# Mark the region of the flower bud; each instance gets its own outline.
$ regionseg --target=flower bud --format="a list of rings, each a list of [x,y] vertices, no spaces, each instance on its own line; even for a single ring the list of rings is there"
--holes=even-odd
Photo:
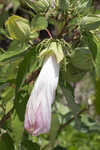
[[[37,81],[36,81],[30,97],[28,101],[26,109],[25,120],[24,125],[26,130],[31,134],[35,136],[38,136],[39,134],[46,133],[48,132],[50,128],[51,118],[51,105],[53,102],[55,98],[55,94],[58,82],[59,76],[59,65],[57,62],[55,57],[53,56],[49,56],[49,57],[45,59],[44,63],[38,78],[37,77]]]

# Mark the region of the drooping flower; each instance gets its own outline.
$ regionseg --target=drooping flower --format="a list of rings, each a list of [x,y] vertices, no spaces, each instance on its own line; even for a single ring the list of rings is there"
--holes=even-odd
[[[26,110],[25,119],[24,125],[26,130],[31,134],[35,136],[38,136],[39,134],[46,133],[48,132],[50,128],[51,118],[51,106],[55,98],[55,94],[58,82],[59,76],[59,65],[56,60],[55,56],[50,56],[45,59],[45,60],[42,68],[38,77],[36,81],[33,89],[27,104]]]

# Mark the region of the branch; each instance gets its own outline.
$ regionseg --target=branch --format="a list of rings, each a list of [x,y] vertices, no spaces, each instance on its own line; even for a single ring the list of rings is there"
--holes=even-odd
[[[58,136],[61,131],[74,120],[75,120],[75,117],[73,117],[65,123],[61,125],[58,131],[57,136]],[[83,113],[89,110],[86,108],[84,109],[79,112],[78,112],[77,116],[79,116]]]
[[[49,30],[47,29],[44,30],[48,33],[48,34],[50,38],[53,38]]]
[[[69,17],[68,17],[61,31],[58,36],[59,37],[65,32],[66,28],[69,24],[70,21],[76,17],[78,16],[76,15],[77,16]],[[68,31],[67,30],[67,32],[68,32]]]
[[[25,81],[26,84],[29,84],[30,82],[35,80],[39,74],[40,72],[40,68],[38,69],[34,72],[32,72],[32,73]]]
[[[8,113],[4,115],[0,121],[0,129],[2,127],[5,122],[5,121],[9,119],[14,109],[14,106]]]
[[[1,109],[2,107],[3,112],[5,112],[5,107],[4,109],[3,105],[0,104]]]

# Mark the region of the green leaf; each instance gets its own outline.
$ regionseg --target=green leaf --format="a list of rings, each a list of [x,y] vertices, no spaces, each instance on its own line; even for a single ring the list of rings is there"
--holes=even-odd
[[[24,90],[25,89],[21,89],[15,96],[14,107],[16,110],[17,115],[19,119],[19,120],[23,122],[24,120],[25,113],[26,107],[27,102],[29,97],[28,93],[28,89]],[[28,88],[28,87],[27,86],[27,88]]]
[[[93,69],[93,63],[91,51],[87,48],[89,47],[80,47],[78,48],[77,48],[72,52],[71,57],[71,62],[73,65],[74,66],[82,70],[84,70],[88,71]]]
[[[14,11],[18,10],[17,9],[20,5],[20,4],[19,0],[11,0],[12,2]]]
[[[81,26],[83,29],[90,30],[94,30],[100,26],[100,16],[99,15],[97,16],[89,16],[91,17],[87,16],[83,17],[81,21]]]
[[[9,16],[9,12],[5,10],[4,9],[3,13],[0,13],[0,28],[3,27],[4,23],[8,18]],[[0,29],[1,31],[0,32],[2,32],[2,29]],[[4,29],[3,28],[3,30],[4,30]]]
[[[90,32],[84,32],[83,34],[85,42],[86,42],[89,48],[92,53],[92,55],[94,59],[95,60],[97,53],[97,39],[95,35]]]
[[[63,115],[65,115],[70,111],[68,107],[61,103],[57,102],[56,103],[57,112]],[[60,97],[59,99],[61,99]]]
[[[74,9],[78,12],[77,13],[87,14],[89,11],[89,9],[92,4],[92,0],[80,0],[82,1],[77,1],[75,5],[76,7],[76,9]],[[83,10],[86,9],[85,11]]]
[[[37,13],[46,12],[48,9],[49,5],[48,1],[41,0],[37,1],[38,0],[33,1],[29,0],[24,0],[27,5]]]
[[[66,71],[62,70],[61,73],[62,78],[66,81],[75,83],[81,80],[86,73],[87,72],[75,67],[71,64],[68,64],[66,67]]]
[[[15,91],[16,90],[12,87],[8,87],[10,86],[6,87],[5,90],[1,93],[1,97],[5,102],[6,100],[6,102],[10,100],[14,97]]]
[[[14,150],[14,143],[12,138],[6,133],[0,136],[0,150]]]
[[[68,103],[68,105],[72,111],[74,116],[76,117],[77,116],[77,112],[81,111],[80,110],[79,104],[78,106],[75,102],[74,96],[73,89],[69,84],[66,84],[66,88],[64,88],[62,84],[60,84],[61,86],[62,91]]]
[[[5,29],[1,28],[0,29],[0,39],[4,38],[3,39],[6,37],[8,38],[8,35]]]
[[[31,27],[33,31],[38,31],[46,29],[48,27],[48,23],[45,17],[41,16],[35,16],[32,21],[31,26]]]
[[[59,6],[62,11],[65,11],[69,8],[70,4],[69,0],[63,0],[63,3],[62,0],[59,0]]]
[[[16,112],[17,111],[14,111],[11,117],[11,123],[12,133],[12,137],[18,149],[18,146],[21,142],[22,137],[24,129],[24,125],[23,121],[21,121]],[[20,108],[19,111],[21,111]]]
[[[22,147],[26,149],[24,150],[34,150],[32,149],[36,150],[40,150],[40,146],[36,143],[31,142],[33,141],[28,140],[24,140],[23,142],[22,140]]]
[[[96,122],[89,118],[89,116],[85,114],[86,115],[81,115],[81,119],[82,123],[83,123],[88,127],[92,127],[96,125]]]
[[[0,55],[0,62],[9,61],[16,58],[21,56],[25,54],[28,50],[29,46],[28,44],[24,44],[19,46],[18,44],[18,47],[16,46],[15,50],[6,52],[4,54]]]
[[[96,100],[95,101],[96,111],[100,116],[100,80],[97,80],[96,83]]]
[[[55,141],[57,135],[58,129],[59,131],[60,122],[57,114],[52,114],[51,128],[49,134],[50,143],[53,145]]]
[[[80,110],[80,106],[79,105],[75,103],[74,90],[67,82],[64,86],[64,83],[62,82],[60,82],[60,86],[63,94],[68,104],[68,106],[71,110],[72,113],[75,118],[75,123],[77,128],[81,127],[80,126],[80,122],[77,117],[77,114]],[[67,122],[67,119],[66,120]]]
[[[30,28],[28,20],[19,16],[14,15],[10,17],[9,17],[5,24],[5,25],[8,30],[9,34],[12,40],[13,39],[23,41],[28,40],[30,33]]]
[[[29,38],[33,40],[34,39],[38,38],[39,36],[38,32],[31,31],[30,33],[30,37]]]
[[[57,146],[53,149],[51,150],[65,150],[67,149],[63,147],[58,145],[59,146]]]
[[[23,45],[20,43],[18,42],[20,41],[14,40],[12,41],[11,41],[10,45],[9,43],[8,51],[16,51],[20,50]]]
[[[97,50],[96,63],[96,78],[99,79],[100,79],[100,42],[98,38],[97,39],[96,43],[97,45]]]
[[[34,65],[36,60],[35,55],[35,48],[32,48],[25,56],[21,63],[19,64],[19,68],[17,73],[16,82],[16,93],[21,86],[22,86],[26,78],[26,75],[29,73],[31,65],[32,59],[34,61]],[[34,67],[33,70],[35,69]]]
[[[4,81],[10,83],[10,84],[14,84],[15,86],[15,82],[17,71],[16,72],[19,62],[20,64],[21,59],[17,59],[12,61],[10,59],[10,62],[2,62],[0,66],[0,81]]]

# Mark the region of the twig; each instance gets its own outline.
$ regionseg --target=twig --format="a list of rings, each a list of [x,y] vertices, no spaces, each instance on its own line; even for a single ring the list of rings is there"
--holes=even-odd
[[[68,22],[66,22],[61,31],[59,35],[58,34],[59,37],[64,33],[65,29],[65,28],[68,24]]]
[[[5,121],[9,119],[14,109],[14,106],[8,113],[4,115],[0,121],[0,129],[2,127],[5,122]]]
[[[35,80],[39,74],[40,72],[40,68],[38,69],[34,72],[32,72],[32,73],[25,81],[26,84],[29,84],[30,82]]]
[[[5,108],[0,104],[1,109],[2,107],[3,112],[5,112]]]
[[[58,131],[57,136],[58,136],[61,131],[74,120],[75,120],[75,117],[72,117],[70,120],[60,126]],[[86,108],[82,110],[76,115],[79,116],[83,113],[89,110]]]
[[[48,33],[48,34],[50,38],[53,38],[49,30],[47,29],[44,30]]]
[[[39,150],[44,150],[48,149],[48,147],[52,144],[50,143],[47,144],[43,147]]]
[[[69,17],[67,18],[66,22],[63,27],[61,31],[58,36],[59,38],[65,31],[66,26],[68,26],[70,21],[74,18],[78,16],[76,15],[77,16]],[[68,33],[68,30],[67,31]]]
[[[66,27],[70,21],[71,19],[72,18],[67,18],[67,20],[62,29],[58,36],[60,37],[64,32]]]

